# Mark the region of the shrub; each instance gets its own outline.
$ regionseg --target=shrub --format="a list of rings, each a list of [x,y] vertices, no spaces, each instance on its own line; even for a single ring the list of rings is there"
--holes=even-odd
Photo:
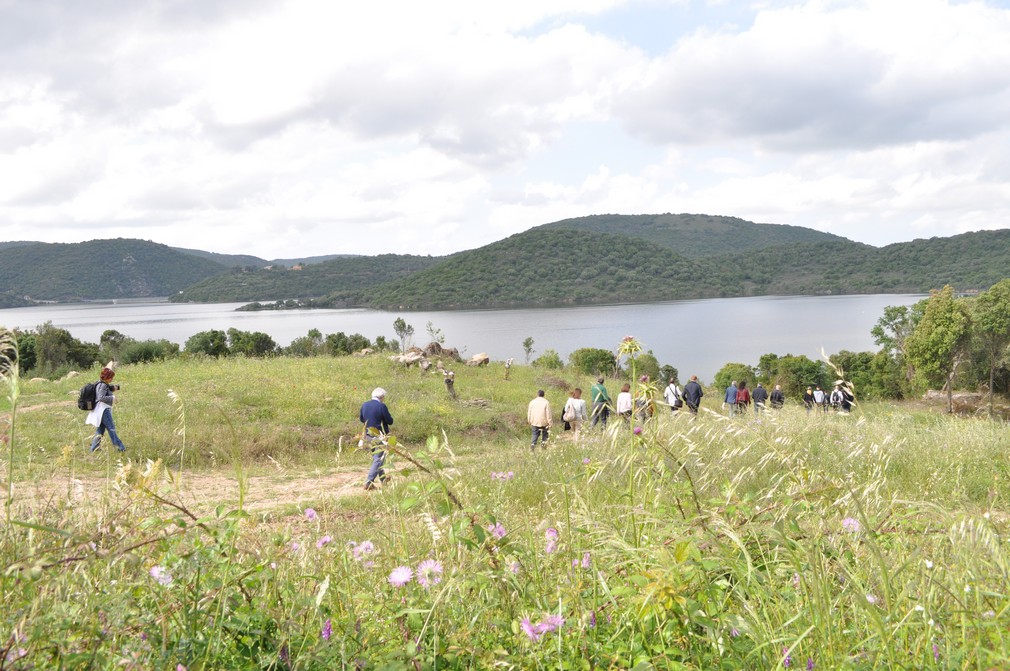
[[[532,362],[532,366],[548,369],[562,369],[564,365],[557,351],[553,349],[547,349],[543,354]]]
[[[600,348],[581,348],[572,352],[569,356],[569,365],[575,370],[581,373],[594,376],[601,375],[613,375],[616,369],[616,359],[612,351]]]

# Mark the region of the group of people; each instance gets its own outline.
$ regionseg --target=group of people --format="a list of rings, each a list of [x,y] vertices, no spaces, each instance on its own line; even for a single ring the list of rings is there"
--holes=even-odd
[[[616,414],[626,423],[630,423],[636,414],[643,420],[654,412],[654,402],[643,395],[636,399],[632,396],[630,383],[624,383],[615,401],[611,399],[605,385],[605,378],[601,376],[591,388],[589,403],[582,396],[582,389],[577,387],[572,390],[563,410],[562,419],[573,432],[573,437],[577,440],[585,423],[590,422],[590,429],[600,425],[605,428],[611,414]],[[531,451],[539,443],[543,445],[547,443],[553,420],[550,404],[541,388],[529,404],[527,418],[531,431]],[[672,378],[664,394],[667,404],[674,413],[685,407],[693,414],[697,414],[704,392],[696,376],[692,376],[682,391]],[[647,385],[649,381],[647,376],[643,376],[642,382]]]
[[[785,397],[780,385],[776,384],[770,393],[759,381],[752,392],[747,387],[747,381],[743,380],[738,383],[735,379],[725,390],[723,404],[728,410],[730,416],[747,414],[752,404],[755,413],[760,413],[768,407],[775,409],[781,409],[785,402]]]
[[[830,394],[823,391],[820,386],[813,387],[808,386],[802,398],[805,407],[808,414],[816,408],[826,413],[830,407],[837,412],[849,413],[854,399],[851,393],[844,385],[836,384]]]

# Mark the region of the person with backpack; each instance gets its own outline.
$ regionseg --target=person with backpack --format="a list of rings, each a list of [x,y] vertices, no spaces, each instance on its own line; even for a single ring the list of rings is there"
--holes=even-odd
[[[115,373],[109,365],[102,369],[99,380],[94,387],[94,406],[89,413],[85,422],[95,427],[96,431],[92,440],[89,451],[94,452],[99,448],[102,439],[106,431],[119,452],[123,452],[127,449],[117,433],[112,414],[112,407],[115,402],[114,392],[120,389],[119,384],[112,384]]]
[[[670,378],[669,383],[664,392],[664,397],[668,406],[670,407],[672,413],[674,413],[683,406],[682,394],[676,382],[676,378]]]

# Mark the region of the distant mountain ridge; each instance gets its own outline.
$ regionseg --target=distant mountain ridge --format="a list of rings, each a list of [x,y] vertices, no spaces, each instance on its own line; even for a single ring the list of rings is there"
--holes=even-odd
[[[232,302],[311,300],[312,306],[385,308],[390,310],[451,309],[641,302],[733,296],[877,293],[924,293],[949,283],[960,289],[985,289],[1010,275],[1010,230],[995,230],[875,247],[801,227],[753,223],[732,217],[687,214],[597,215],[548,223],[479,248],[440,257],[401,255],[362,256],[334,255],[270,261],[247,255],[227,255],[173,248],[141,240],[99,240],[76,244],[0,243],[0,305],[19,305],[23,298],[64,301],[168,296],[175,301]]]

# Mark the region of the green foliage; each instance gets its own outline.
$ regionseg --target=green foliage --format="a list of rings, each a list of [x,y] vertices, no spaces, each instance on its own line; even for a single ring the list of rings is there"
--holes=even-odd
[[[668,364],[667,364],[660,367],[658,379],[667,384],[668,384],[671,379],[681,382],[678,369]]]
[[[99,357],[99,349],[97,345],[83,342],[75,338],[65,329],[55,327],[50,320],[35,329],[30,342],[31,354],[34,359],[34,365],[29,369],[27,365],[31,359],[22,360],[22,373],[31,372],[45,376],[54,376],[68,367],[90,367]]]
[[[814,361],[803,355],[796,356],[789,354],[781,357],[762,359],[769,367],[766,371],[762,369],[762,374],[767,376],[766,380],[770,385],[781,384],[783,393],[794,398],[800,396],[808,386],[820,386],[824,389],[828,389],[834,378],[821,361]]]
[[[748,380],[749,381],[754,380],[756,376],[754,368],[745,364],[739,363],[727,363],[717,372],[714,378],[714,385],[718,390],[723,390],[729,386],[732,381]]]
[[[1010,340],[1010,279],[1004,279],[976,298],[972,305],[972,322],[987,364],[989,376],[988,382],[990,414],[993,412],[992,397],[995,385],[997,368],[1005,359]]]
[[[558,370],[563,368],[564,364],[556,350],[549,348],[543,352],[543,354],[532,362],[532,366],[552,370]]]
[[[569,356],[569,365],[575,370],[588,376],[609,376],[615,374],[616,362],[614,354],[609,350],[598,348],[580,348],[573,351]]]
[[[217,357],[227,356],[230,352],[228,346],[228,337],[226,332],[214,329],[195,334],[188,339],[185,344],[185,351],[190,354],[203,354],[208,356]]]
[[[394,332],[399,339],[404,352],[409,348],[411,339],[414,333],[414,327],[406,323],[402,317],[398,317],[394,322],[393,327]]]
[[[147,363],[172,358],[179,355],[180,349],[178,344],[164,339],[154,340],[137,341],[130,339],[120,350],[115,359],[124,364]]]
[[[916,374],[925,384],[938,387],[942,386],[951,391],[953,377],[960,362],[966,353],[971,333],[971,320],[966,301],[955,298],[952,287],[948,285],[928,299],[921,319],[907,339],[907,358],[915,368]]]
[[[534,340],[531,336],[527,336],[523,341],[522,345],[524,350],[526,363],[529,364],[531,356],[534,352]]]
[[[210,260],[179,252],[164,245],[140,240],[116,239],[67,244],[40,243],[14,248],[0,249],[0,287],[12,290],[18,295],[29,295],[34,299],[69,301],[118,298],[155,297],[174,294],[196,281],[224,272],[227,268]]]
[[[650,351],[638,354],[636,357],[636,371],[638,376],[648,375],[650,380],[655,383],[661,378],[660,367],[658,360],[650,349]]]
[[[273,339],[267,333],[241,331],[233,327],[227,330],[228,346],[228,353],[236,355],[240,354],[253,357],[260,357],[275,353],[278,348]]]

